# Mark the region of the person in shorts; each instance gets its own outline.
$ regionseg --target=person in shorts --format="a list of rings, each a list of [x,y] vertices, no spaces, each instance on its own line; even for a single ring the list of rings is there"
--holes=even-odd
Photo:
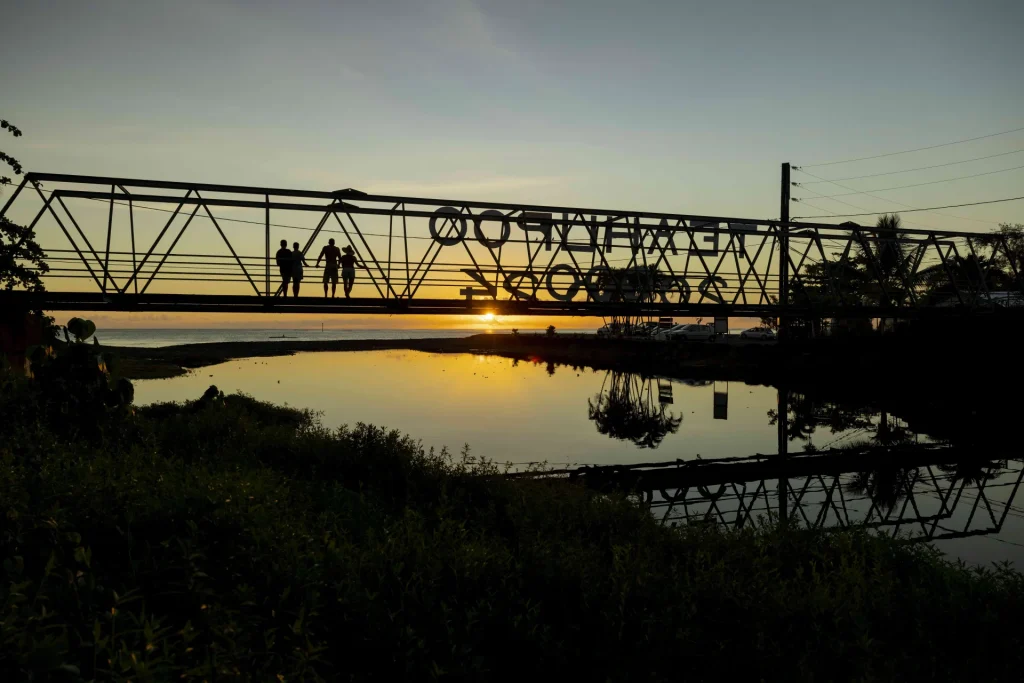
[[[350,298],[351,291],[354,285],[356,267],[366,267],[362,264],[358,264],[351,246],[347,246],[342,249],[344,253],[340,258],[345,297]]]
[[[331,285],[331,298],[335,297],[338,280],[339,270],[339,263],[342,258],[341,250],[335,246],[335,240],[330,238],[328,245],[324,246],[317,259],[315,267],[319,267],[321,259],[326,259],[325,267],[323,277],[324,296],[327,297],[328,285],[329,281]]]
[[[280,243],[281,247],[276,253],[276,261],[279,268],[282,281],[282,291],[284,296],[287,297],[288,286],[292,278],[293,268],[293,258],[292,251],[288,249],[287,241],[282,239]]]

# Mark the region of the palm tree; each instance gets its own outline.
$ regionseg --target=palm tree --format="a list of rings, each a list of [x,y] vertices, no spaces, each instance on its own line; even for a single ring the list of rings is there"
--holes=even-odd
[[[902,223],[898,213],[880,216],[873,230],[862,232],[854,245],[854,256],[851,260],[858,274],[856,283],[861,295],[869,302],[886,308],[902,306],[907,303],[914,283],[910,275],[911,265],[915,252],[902,229]],[[882,318],[881,323],[884,328],[886,319]]]

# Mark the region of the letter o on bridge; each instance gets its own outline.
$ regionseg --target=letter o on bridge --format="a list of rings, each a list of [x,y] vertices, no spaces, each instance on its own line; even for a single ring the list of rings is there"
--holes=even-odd
[[[480,213],[474,220],[474,235],[478,242],[489,248],[497,248],[502,246],[510,237],[511,230],[510,223],[505,215],[497,210],[489,209]],[[487,238],[483,231],[482,226],[485,216],[500,219],[501,223],[501,230],[500,237],[495,240]]]
[[[549,295],[556,300],[565,302],[572,301],[579,291],[581,284],[578,271],[572,266],[563,263],[556,265],[547,271],[546,278],[546,288]],[[564,293],[556,292],[553,281],[554,276],[559,273],[564,273],[572,276],[572,283]]]
[[[442,207],[436,210],[429,220],[429,230],[432,238],[443,246],[453,246],[459,244],[464,238],[467,232],[468,226],[465,218],[456,208],[450,207]],[[437,232],[436,224],[437,218],[441,218],[445,221],[444,225],[456,225],[456,219],[460,228],[457,236],[452,235],[442,236]]]

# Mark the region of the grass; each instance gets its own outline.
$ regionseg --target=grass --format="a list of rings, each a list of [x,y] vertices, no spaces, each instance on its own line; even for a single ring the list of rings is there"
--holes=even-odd
[[[72,416],[49,417],[30,385],[7,383],[0,399],[0,556],[0,680],[199,680],[520,680],[531,677],[603,681],[756,678],[793,680],[1018,679],[1024,653],[1019,617],[1024,601],[1023,576],[1004,568],[970,569],[945,562],[927,546],[906,547],[861,533],[820,533],[770,527],[730,532],[702,526],[666,529],[625,499],[597,496],[565,482],[506,480],[487,462],[425,451],[408,436],[367,425],[328,430],[313,415],[235,395],[110,412],[97,424],[78,430]]]

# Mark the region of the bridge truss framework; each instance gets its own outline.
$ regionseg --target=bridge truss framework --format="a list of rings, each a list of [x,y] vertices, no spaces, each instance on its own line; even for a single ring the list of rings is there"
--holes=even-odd
[[[50,263],[46,294],[7,293],[49,310],[246,311],[369,313],[462,313],[486,310],[506,314],[631,316],[944,317],[952,313],[1013,313],[1024,300],[1022,266],[1002,235],[914,230],[885,235],[870,227],[675,214],[376,195],[350,190],[331,192],[29,172],[0,210],[0,215],[31,226]],[[321,296],[283,297],[273,254],[276,240],[298,241],[309,262],[330,235],[350,244],[362,264],[356,298],[330,301]],[[988,271],[996,261],[1007,265],[1004,282],[994,285]],[[305,288],[319,294],[318,273],[307,278]]]

